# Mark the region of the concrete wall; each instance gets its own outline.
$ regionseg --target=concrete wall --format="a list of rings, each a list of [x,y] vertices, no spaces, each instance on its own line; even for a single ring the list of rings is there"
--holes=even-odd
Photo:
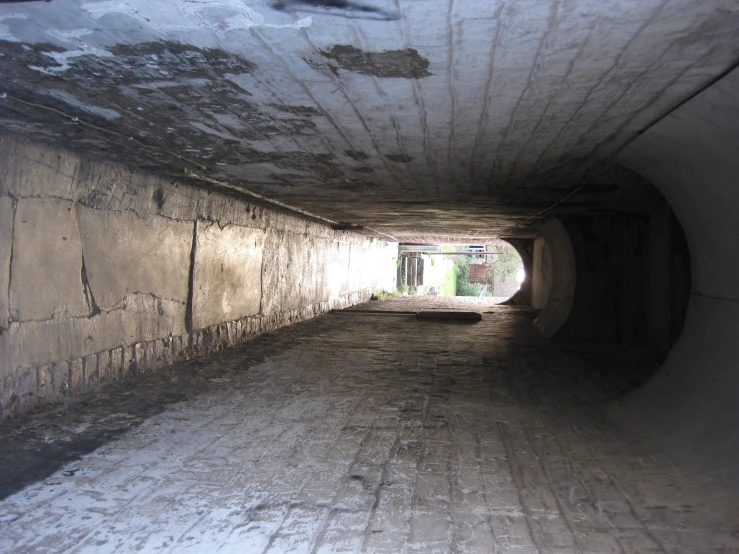
[[[534,240],[533,249],[532,276],[531,275],[532,289],[532,306],[537,309],[542,309],[548,301],[552,286],[552,263],[551,251],[543,237],[538,237]]]
[[[644,387],[623,401],[623,414],[632,424],[646,426],[657,440],[668,442],[676,452],[697,457],[722,480],[730,480],[739,487],[737,428],[739,424],[739,282],[739,187],[736,182],[739,171],[739,111],[736,100],[739,94],[739,70],[734,71],[688,102],[638,138],[617,158],[620,162],[651,180],[665,196],[683,227],[690,252],[691,290],[685,328],[661,369]]]
[[[647,313],[647,342],[666,355],[671,346],[670,303],[670,219],[670,208],[665,204],[651,216],[649,222],[649,234],[648,238],[646,267],[647,287],[646,303]]]
[[[662,208],[655,211],[650,218],[647,264],[647,343],[665,357],[681,335],[686,314],[691,280],[690,269],[690,257],[683,229],[671,209],[665,204]]]
[[[577,282],[572,310],[570,316],[559,332],[558,336],[571,339],[639,345],[646,344],[647,314],[646,304],[647,278],[647,260],[649,229],[647,216],[627,214],[561,216],[561,219],[570,237],[576,258]],[[661,287],[669,292],[669,281]]]
[[[135,372],[153,370],[200,353],[242,341],[261,332],[367,299],[373,291],[394,289],[396,246],[275,212],[224,195],[107,164],[85,160],[65,152],[3,139],[0,143],[0,409],[3,417],[51,400],[78,393]]]
[[[568,319],[572,310],[578,278],[576,260],[572,242],[567,231],[558,218],[549,216],[540,227],[540,236],[546,243],[551,253],[552,262],[551,269],[551,287],[546,303],[534,322],[534,326],[546,337],[553,337]]]
[[[651,214],[617,213],[590,215],[561,215],[560,221],[568,236],[574,258],[574,273],[559,274],[560,279],[575,278],[571,309],[556,333],[559,338],[613,343],[635,346],[651,346],[655,355],[665,356],[681,332],[690,277],[686,264],[689,258],[681,227],[664,200]],[[548,230],[549,222],[542,228],[542,235],[534,240],[532,291],[532,306],[543,310],[550,300],[562,253],[553,255],[551,246],[562,240]]]

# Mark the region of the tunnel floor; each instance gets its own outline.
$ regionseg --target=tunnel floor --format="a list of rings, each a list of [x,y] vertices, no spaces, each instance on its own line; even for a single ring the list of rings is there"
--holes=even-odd
[[[73,403],[3,424],[0,469],[8,496],[0,504],[0,552],[323,552],[678,553],[739,552],[739,518],[734,499],[691,468],[679,466],[660,453],[653,441],[609,423],[603,407],[645,377],[654,364],[637,353],[602,346],[565,344],[544,340],[531,326],[532,310],[486,304],[481,323],[417,320],[413,316],[350,312],[330,314],[262,337],[243,346],[115,386]],[[428,305],[458,307],[472,300],[397,298],[364,304],[363,309],[406,310]],[[29,471],[36,481],[17,485]]]

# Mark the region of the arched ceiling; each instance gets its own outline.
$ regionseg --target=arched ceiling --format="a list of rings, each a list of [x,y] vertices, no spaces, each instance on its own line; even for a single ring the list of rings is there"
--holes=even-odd
[[[739,4],[734,0],[492,0],[54,0],[50,2],[0,3],[0,70],[7,99],[0,100],[0,131],[65,145],[76,150],[184,179],[183,169],[292,204],[331,219],[370,226],[398,237],[434,233],[491,237],[567,194],[635,133],[729,67],[739,55]],[[647,209],[652,194],[640,178],[624,169],[609,165],[561,210]],[[12,98],[49,106],[75,117],[76,121]]]

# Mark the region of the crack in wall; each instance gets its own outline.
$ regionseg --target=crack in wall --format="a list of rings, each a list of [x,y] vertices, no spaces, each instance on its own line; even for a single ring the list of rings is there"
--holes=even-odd
[[[108,314],[118,311],[126,311],[133,314],[142,314],[151,313],[147,310],[129,309],[129,304],[128,297],[133,295],[150,297],[158,302],[158,311],[159,315],[164,315],[164,310],[160,302],[168,302],[181,305],[186,305],[186,302],[157,295],[153,293],[138,291],[130,291],[123,300],[109,308],[101,307],[93,303],[93,309],[96,309],[95,313],[83,315],[66,315],[62,318],[55,317],[62,312],[55,312],[50,318],[40,319],[12,319],[11,324],[40,323],[47,323],[57,321],[91,319],[102,314]]]
[[[128,306],[128,297],[132,295],[144,296],[148,296],[158,301],[165,301],[181,305],[186,305],[186,302],[181,300],[171,298],[159,295],[155,293],[140,291],[129,291],[124,299],[117,303],[110,308],[102,308],[101,311],[105,313],[121,309],[126,309]]]
[[[194,287],[194,278],[196,257],[197,239],[197,227],[198,223],[197,220],[193,223],[192,244],[190,258],[190,263],[188,279],[188,293],[185,311],[185,328],[188,332],[193,330],[193,309]]]
[[[109,284],[93,271],[111,252],[94,250],[89,243],[90,236],[83,240],[65,277],[68,294],[83,292],[73,313],[62,300],[51,312],[28,314],[39,319],[16,317],[5,331],[0,348],[6,346],[7,364],[2,370],[37,364],[54,364],[86,356],[95,350],[105,351],[116,341],[126,344],[162,340],[162,333],[182,335],[187,348],[200,348],[191,335],[186,341],[182,331],[200,333],[199,317],[194,274],[199,235],[197,226],[201,224],[223,230],[234,227],[261,232],[276,232],[284,243],[290,236],[296,249],[312,248],[306,242],[322,247],[306,256],[305,263],[315,270],[324,245],[339,243],[366,247],[367,238],[359,233],[334,231],[322,223],[310,221],[218,191],[210,191],[188,183],[149,177],[108,163],[81,160],[71,182],[56,168],[48,170],[53,165],[22,155],[24,145],[10,138],[5,147],[13,146],[12,153],[23,158],[23,164],[11,163],[1,174],[4,202],[5,224],[9,224],[12,205],[15,256],[29,253],[19,249],[16,210],[20,199],[47,200],[90,210],[89,216],[98,226],[101,215],[113,220],[133,211],[129,223],[134,226],[159,217],[180,223],[179,238],[185,240],[184,265],[179,265],[180,286],[175,300],[139,290],[118,289],[107,301],[101,297],[110,291]],[[270,301],[263,286],[254,289],[260,304],[255,303],[257,328],[274,328],[306,319],[331,308],[355,303],[369,295],[341,294],[336,299],[318,289],[306,293],[288,283],[272,300],[278,312],[266,316],[261,314]],[[59,159],[59,168],[69,167],[72,162],[65,151],[55,149],[43,157],[47,161]],[[262,257],[255,270],[261,273],[280,270],[279,259]],[[18,295],[25,275],[16,270],[13,281]],[[141,349],[123,355],[127,360],[136,361]],[[218,336],[232,329],[223,322],[218,324]],[[159,286],[128,284],[145,290]],[[55,236],[53,228],[46,228],[45,236]],[[186,216],[172,218],[167,213]],[[87,233],[97,233],[93,225]],[[43,216],[38,225],[45,226]]]
[[[87,274],[84,255],[84,248],[82,253],[81,278],[83,289],[83,293],[84,295],[90,311],[90,318],[100,313],[101,311],[95,300],[94,296]]]
[[[15,221],[18,201],[14,197],[10,196],[9,197],[12,201],[12,222],[10,226],[9,248],[10,252],[8,260],[8,279],[7,296],[6,296],[8,304],[7,308],[8,314],[7,320],[0,322],[0,336],[4,330],[8,328],[12,320],[10,308],[10,296],[12,281],[12,266],[14,250],[15,226]]]

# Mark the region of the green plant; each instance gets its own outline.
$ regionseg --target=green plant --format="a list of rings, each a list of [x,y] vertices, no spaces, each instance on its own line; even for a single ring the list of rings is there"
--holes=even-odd
[[[466,282],[464,283],[458,283],[457,290],[457,296],[479,296],[482,290],[483,286],[479,283],[470,283]]]
[[[398,293],[401,294],[407,293],[409,289],[408,285],[403,284],[399,284],[401,285],[398,285],[397,290]]]
[[[482,285],[478,283],[469,283],[469,268],[471,257],[469,256],[457,256],[454,261],[456,273],[456,296],[478,296],[482,290]]]
[[[523,268],[522,260],[516,251],[514,247],[507,243],[503,243],[498,249],[499,255],[488,261],[488,266],[492,266],[500,281],[510,281],[514,279],[518,271]]]
[[[442,288],[441,295],[444,296],[456,296],[457,278],[457,270],[456,266],[452,266],[449,270],[445,276]]]
[[[458,286],[468,282],[469,272],[469,268],[470,256],[458,256],[454,261],[457,272],[457,280]]]

